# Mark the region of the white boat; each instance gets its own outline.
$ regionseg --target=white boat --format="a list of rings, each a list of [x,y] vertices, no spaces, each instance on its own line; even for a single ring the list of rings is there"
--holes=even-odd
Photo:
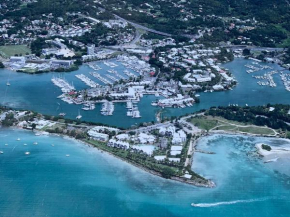
[[[1,151],[0,150],[0,154],[3,154],[5,152]]]
[[[5,84],[8,86],[10,86],[10,83],[8,82]]]
[[[8,146],[8,144],[5,144],[5,146]]]
[[[66,114],[67,113],[60,113],[59,116],[64,117]]]
[[[82,118],[81,114],[80,116],[80,112],[79,110],[78,116],[75,118],[78,119],[78,120]]]
[[[20,138],[17,138],[17,141],[20,141]]]
[[[39,143],[35,142],[32,144],[36,145]]]
[[[67,154],[66,157],[69,157],[71,155]]]
[[[29,152],[25,152],[25,155],[29,155],[31,153]]]
[[[24,146],[27,146],[27,144],[24,144]]]

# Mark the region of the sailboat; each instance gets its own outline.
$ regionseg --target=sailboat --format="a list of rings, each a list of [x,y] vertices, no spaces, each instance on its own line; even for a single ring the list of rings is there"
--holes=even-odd
[[[60,104],[61,103],[56,103],[60,106],[56,109],[58,110],[60,108],[61,113],[60,111],[59,116],[63,117],[67,114],[63,112],[62,113],[62,108]]]
[[[78,120],[82,118],[81,114],[80,116],[80,110],[78,113],[78,116],[75,118],[78,119]]]

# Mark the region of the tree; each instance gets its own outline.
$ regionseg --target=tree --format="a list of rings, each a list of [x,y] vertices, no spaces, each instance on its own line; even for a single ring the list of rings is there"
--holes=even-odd
[[[166,178],[167,179],[168,179],[175,175],[175,173],[173,169],[169,167],[164,167],[166,168],[162,169],[161,173],[162,177]]]
[[[249,48],[248,50],[247,48],[243,50],[243,55],[245,56],[249,56],[251,54]]]
[[[5,68],[4,64],[1,62],[0,63],[0,68]]]
[[[33,131],[36,127],[36,124],[34,123],[31,125]]]

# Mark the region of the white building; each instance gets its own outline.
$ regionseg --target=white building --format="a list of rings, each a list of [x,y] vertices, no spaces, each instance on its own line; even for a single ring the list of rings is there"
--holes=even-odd
[[[104,142],[108,140],[109,139],[109,135],[103,133],[99,133],[92,129],[88,131],[88,134],[92,139],[102,141]]]
[[[178,144],[182,143],[186,141],[186,135],[184,131],[183,130],[179,130],[179,131],[173,134],[173,136],[172,143],[174,144]]]
[[[93,43],[92,45],[88,45],[87,48],[87,54],[90,55],[94,55],[95,53],[95,46]]]

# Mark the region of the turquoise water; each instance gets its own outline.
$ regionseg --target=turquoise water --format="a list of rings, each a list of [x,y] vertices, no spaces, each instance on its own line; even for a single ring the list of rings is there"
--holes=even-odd
[[[56,98],[61,94],[60,89],[52,84],[51,78],[60,74],[53,73],[34,75],[12,72],[5,70],[0,70],[0,103],[14,108],[27,109],[33,110],[45,114],[56,115],[60,113],[59,107],[57,103],[61,103],[62,112],[67,113],[67,118],[75,119],[82,105],[69,105]],[[194,112],[214,106],[233,104],[246,105],[263,105],[269,103],[290,103],[290,93],[286,91],[278,74],[274,75],[274,79],[278,86],[274,88],[256,85],[256,79],[252,78],[252,74],[247,74],[244,65],[251,62],[250,60],[236,59],[234,61],[224,65],[227,68],[234,74],[239,83],[232,91],[205,93],[200,94],[201,103],[196,104],[192,107],[188,107],[184,109],[164,109],[163,116],[176,116]],[[148,95],[142,98],[138,105],[142,118],[138,119],[133,119],[126,116],[126,107],[124,103],[115,103],[115,111],[113,116],[102,116],[100,113],[100,104],[97,104],[96,109],[92,111],[81,111],[83,120],[114,125],[120,127],[129,127],[138,123],[155,121],[155,114],[159,109],[150,105],[152,101],[156,100],[156,96]],[[83,73],[93,80],[98,81],[90,76],[88,72],[93,71],[87,66],[83,66],[76,72],[66,73],[62,74],[69,82],[73,82],[77,89],[87,88],[85,84],[75,77],[76,74]],[[102,75],[109,68],[101,63],[97,63],[104,69],[99,71]],[[119,65],[116,69],[122,74],[124,68],[120,63],[116,63]],[[268,64],[276,69],[280,69],[279,65],[273,64]],[[7,88],[6,83],[9,76],[11,85]],[[256,75],[263,73],[257,72]]]
[[[107,154],[80,143],[55,136],[35,136],[32,132],[7,129],[0,129],[0,150],[4,152],[0,157],[0,178],[1,182],[0,195],[0,212],[2,217],[41,216],[78,216],[82,217],[93,216],[167,216],[182,216],[253,217],[288,217],[290,212],[290,177],[280,173],[277,166],[274,171],[269,165],[263,163],[255,153],[254,143],[263,141],[273,145],[282,145],[285,141],[262,138],[217,135],[204,138],[198,143],[198,148],[216,152],[215,156],[199,153],[194,156],[193,169],[214,180],[218,186],[213,189],[199,188],[159,178],[144,172]],[[191,207],[190,203],[195,203],[202,207]],[[31,155],[24,155],[28,150]],[[38,145],[32,144],[38,141]],[[20,141],[15,140],[20,137]]]

